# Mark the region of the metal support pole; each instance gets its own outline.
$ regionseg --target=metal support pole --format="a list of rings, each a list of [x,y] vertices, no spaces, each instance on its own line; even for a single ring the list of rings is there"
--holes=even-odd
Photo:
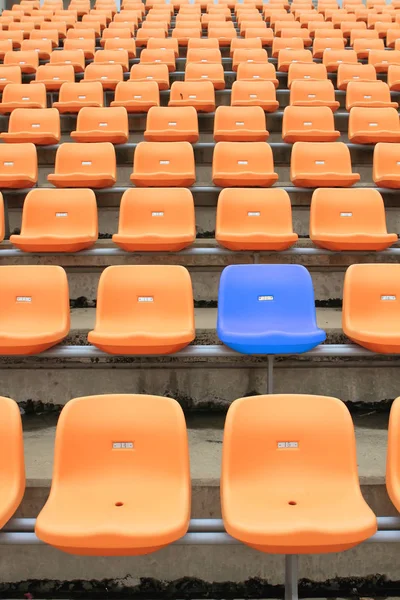
[[[285,555],[285,600],[298,600],[298,555]]]
[[[272,355],[268,355],[268,372],[267,389],[267,393],[269,394],[273,394],[274,384],[273,380],[274,360],[274,356]]]

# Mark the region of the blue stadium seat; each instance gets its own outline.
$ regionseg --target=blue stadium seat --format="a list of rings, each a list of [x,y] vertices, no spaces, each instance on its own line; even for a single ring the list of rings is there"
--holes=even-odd
[[[232,349],[245,354],[286,354],[306,352],[325,340],[326,336],[325,332],[317,327],[315,310],[313,286],[310,274],[305,267],[298,265],[232,265],[225,268],[221,276],[219,290],[217,331],[220,340]]]

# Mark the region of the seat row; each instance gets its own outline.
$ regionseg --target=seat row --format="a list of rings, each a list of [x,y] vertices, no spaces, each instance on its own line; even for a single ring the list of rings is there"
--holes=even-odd
[[[282,127],[282,141],[291,144],[297,142],[330,142],[338,140],[342,134],[335,127],[333,112],[328,106],[317,107],[289,106],[284,109]],[[16,108],[12,112],[9,120],[8,131],[0,134],[0,139],[8,143],[18,143],[31,142],[37,145],[50,145],[59,143],[61,138],[60,113],[56,108],[33,109],[29,108]],[[261,106],[219,106],[215,112],[213,137],[215,141],[248,142],[266,141],[269,136],[264,110]],[[78,113],[76,129],[70,133],[71,138],[77,142],[110,142],[114,144],[124,144],[128,142],[129,134],[128,114],[125,107],[92,108],[84,107]],[[194,144],[199,141],[199,127],[197,113],[195,107],[151,107],[148,112],[144,140],[152,142],[186,141]],[[396,108],[389,106],[385,108],[352,107],[350,111],[348,126],[348,141],[358,144],[375,144],[379,142],[400,142],[400,121]]]
[[[92,247],[98,239],[97,207],[94,191],[87,189],[42,189],[30,190],[24,201],[21,232],[10,236],[11,244],[25,252],[75,252]],[[192,193],[186,188],[132,188],[124,192],[121,201],[118,232],[111,237],[116,245],[128,252],[159,251],[179,251],[193,244],[196,237],[195,211]],[[320,188],[313,193],[310,211],[310,238],[317,247],[335,251],[382,251],[398,241],[398,236],[387,232],[384,204],[380,193],[373,189],[350,189]],[[219,195],[216,218],[215,238],[221,246],[234,251],[280,251],[291,247],[299,238],[293,231],[291,205],[288,193],[284,189],[226,188]],[[4,238],[3,200],[0,193],[0,243]]]
[[[296,354],[306,352],[325,341],[326,333],[317,326],[311,276],[302,265],[232,265],[223,270],[219,287],[217,333],[221,342],[235,351],[245,354]],[[192,286],[189,272],[182,266],[141,266],[109,266],[101,273],[98,290],[95,328],[88,335],[88,342],[107,353],[117,355],[174,354],[195,340],[195,327]],[[0,355],[22,355],[37,354],[63,341],[70,331],[70,318],[68,284],[65,271],[59,266],[0,266]],[[343,332],[354,342],[377,353],[400,353],[400,264],[358,264],[350,266],[345,275],[343,298]]]
[[[188,434],[183,411],[178,402],[171,398],[136,394],[111,394],[76,398],[68,402],[62,411],[56,429],[54,466],[50,494],[35,523],[35,533],[40,540],[70,554],[100,556],[143,555],[152,553],[180,539],[189,531],[191,511],[191,485]],[[224,427],[221,478],[221,504],[223,521],[226,532],[241,542],[262,552],[276,554],[314,554],[343,551],[360,544],[377,532],[377,519],[362,496],[357,470],[355,431],[350,413],[342,401],[334,397],[290,394],[245,397],[235,400],[229,408]],[[0,396],[0,474],[5,484],[0,503],[0,528],[4,526],[17,510],[25,492],[25,478],[22,425],[18,405],[11,399]],[[400,510],[399,446],[400,399],[393,402],[390,416],[386,470],[386,486],[394,506]]]
[[[325,187],[349,187],[360,181],[360,175],[352,171],[350,150],[343,142],[295,142],[292,149],[290,169],[290,179],[294,186],[306,188]],[[57,187],[69,188],[78,187],[105,188],[111,187],[117,182],[117,172],[115,148],[110,142],[92,143],[63,143],[58,147],[55,162],[55,172],[47,176],[48,181]],[[133,172],[130,176],[132,183],[139,187],[190,187],[196,183],[195,161],[193,147],[189,142],[140,142],[134,151]],[[212,181],[218,187],[269,187],[278,181],[278,175],[275,171],[271,146],[265,142],[219,142],[215,145],[212,166]],[[0,144],[0,184],[3,189],[17,189],[33,187],[38,183],[38,163],[36,146],[31,143]],[[379,142],[374,147],[373,180],[379,187],[400,188],[400,144]]]

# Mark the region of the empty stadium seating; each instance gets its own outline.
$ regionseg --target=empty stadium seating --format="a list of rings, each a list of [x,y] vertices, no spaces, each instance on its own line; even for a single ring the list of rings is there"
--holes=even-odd
[[[296,142],[293,146],[290,169],[290,176],[293,184],[300,187],[329,187],[333,186],[340,187],[348,187],[359,181],[360,175],[352,172],[350,152],[346,144],[339,142],[328,143]]]
[[[282,137],[283,141],[288,143],[301,142],[332,142],[336,140],[340,137],[340,132],[335,130],[334,125],[334,118],[332,110],[326,106],[315,107],[293,106],[287,106],[284,111],[282,126]]]
[[[59,113],[56,108],[43,109],[25,108],[15,108],[10,115],[8,132],[0,133],[0,138],[4,141],[10,143],[18,143],[31,142],[37,145],[44,145],[55,144],[59,142],[61,137],[60,128],[60,118]]]
[[[112,266],[104,270],[100,278],[97,301],[96,322],[94,330],[89,332],[88,339],[90,343],[111,354],[169,354],[187,346],[195,337],[194,313],[192,287],[190,276],[187,270],[180,266]]]
[[[370,350],[380,353],[400,353],[399,334],[399,301],[400,293],[399,282],[400,264],[353,264],[347,269],[344,282],[342,324],[343,330],[347,337],[356,343]]]
[[[266,142],[227,142],[223,141],[217,143],[214,150],[212,169],[212,178],[215,185],[224,187],[235,186],[259,186],[266,187],[271,185],[278,180],[278,175],[274,172],[273,157],[271,148]]]
[[[264,111],[260,106],[246,107],[220,106],[216,109],[214,121],[214,140],[217,142],[223,141],[242,142],[254,142],[265,141],[269,138],[269,133],[266,128],[266,121]]]
[[[222,514],[226,530],[233,537],[262,552],[285,554],[303,554],[336,552],[348,549],[360,543],[376,532],[377,524],[375,516],[362,496],[358,479],[354,427],[349,411],[341,400],[332,397],[283,394],[281,395],[255,396],[238,399],[229,408],[224,430],[224,447],[221,480]]]
[[[373,189],[348,189],[320,188],[313,193],[310,211],[310,238],[317,246],[335,251],[368,250],[377,251],[386,249],[398,240],[397,234],[387,234],[384,203],[382,197],[378,191]]]
[[[10,242],[18,248],[26,252],[74,252],[88,248],[96,242],[98,237],[97,208],[95,193],[89,189],[36,189],[30,191],[25,198],[23,209],[21,233],[10,236]]]
[[[400,188],[400,144],[388,143],[381,142],[376,144],[373,157],[373,180],[375,184],[384,188]]]
[[[77,130],[71,132],[71,138],[78,142],[110,142],[114,144],[122,144],[128,141],[129,134],[128,115],[125,107],[105,107],[98,108],[88,107],[84,107],[79,110],[77,121]]]
[[[118,232],[113,235],[113,242],[127,251],[178,251],[190,245],[194,242],[196,235],[194,204],[193,197],[190,191],[184,188],[139,188],[127,190],[123,195],[121,201],[120,214]]]
[[[145,187],[151,187],[170,186],[174,187],[189,186],[193,184],[196,179],[194,153],[191,144],[185,141],[183,142],[166,142],[162,144],[155,142],[140,142],[136,148],[134,158],[133,172],[131,175],[131,180],[136,186]]]
[[[400,142],[400,126],[398,111],[393,107],[381,108],[375,108],[371,111],[368,107],[353,107],[350,111],[349,115],[348,136],[350,142],[362,144],[368,144],[380,142]]]
[[[299,265],[232,265],[225,268],[221,276],[219,289],[217,330],[219,339],[230,348],[245,354],[285,354],[305,352],[325,340],[326,333],[318,328],[316,322],[313,287],[310,275],[306,269]]]
[[[71,554],[100,556],[137,555],[153,552],[182,537],[189,527],[191,497],[188,442],[183,411],[175,400],[151,395],[120,395],[114,394],[73,399],[63,410],[57,428],[55,447],[56,458],[50,496],[38,517],[35,530],[41,540]],[[89,438],[97,440],[95,453],[92,444],[86,443]],[[93,505],[93,490],[98,490],[99,497]],[[163,497],[163,503],[153,501],[156,497]]]
[[[183,107],[151,107],[148,112],[146,127],[144,134],[144,140],[151,142],[162,142],[185,141],[193,143],[197,142],[199,138],[199,134],[197,113],[195,108],[191,106]]]
[[[55,173],[48,174],[48,181],[58,187],[85,187],[89,186],[95,188],[109,187],[115,184],[116,180],[116,159],[114,146],[109,142],[101,142],[97,143],[81,143],[77,144],[65,143],[61,144],[57,151],[55,163]]]
[[[68,283],[66,273],[61,267],[55,266],[0,266],[0,284],[2,292],[0,296],[0,354],[5,355],[37,354],[58,343],[64,339],[69,332],[70,322]]]

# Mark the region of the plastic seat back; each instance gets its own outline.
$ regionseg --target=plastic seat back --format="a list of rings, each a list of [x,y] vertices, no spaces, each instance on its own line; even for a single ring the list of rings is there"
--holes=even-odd
[[[234,51],[232,61],[232,67],[234,71],[237,71],[239,64],[244,63],[263,63],[268,62],[268,55],[266,49],[238,49]]]
[[[376,185],[386,188],[394,188],[396,189],[400,187],[400,143],[385,143],[381,142],[376,144],[374,151],[373,162],[373,180]]]
[[[199,138],[199,133],[197,113],[194,107],[190,106],[176,108],[172,107],[152,107],[148,112],[146,128],[144,135],[145,140],[154,142],[181,141],[187,141],[195,144]]]
[[[220,106],[216,109],[214,123],[214,139],[216,142],[223,141],[240,141],[249,142],[266,141],[270,133],[266,130],[266,122],[264,110],[259,106],[244,107],[224,106]]]
[[[167,65],[169,71],[175,71],[176,67],[175,58],[175,53],[173,49],[164,49],[166,50],[144,48],[141,52],[140,57],[140,64],[147,64],[151,65],[156,64],[163,64]]]
[[[333,112],[329,107],[325,106],[313,107],[315,106],[287,106],[284,111],[282,127],[282,138],[285,143],[293,143],[297,141],[312,142],[329,142],[334,141],[340,137],[340,132],[335,130],[335,126]]]
[[[314,40],[313,49],[313,58],[323,58],[325,50],[331,50],[344,51],[345,47],[345,43],[343,39],[337,38],[330,38],[318,38]]]
[[[348,129],[348,137],[350,142],[357,143],[396,142],[400,142],[400,125],[398,111],[392,107],[371,109],[363,107],[355,107],[350,110]]]
[[[162,186],[179,187],[191,186],[196,181],[195,165],[193,147],[189,142],[184,141],[182,142],[165,142],[161,144],[157,142],[140,142],[136,148],[134,156],[134,166],[131,179],[136,186],[143,187],[158,187]]]
[[[230,535],[262,552],[284,554],[296,553],[300,554],[338,552],[353,547],[373,535],[377,529],[376,517],[363,498],[358,477],[355,433],[351,415],[342,401],[333,397],[296,394],[281,394],[247,397],[234,401],[228,411],[224,431],[221,485],[222,511],[225,528]],[[346,497],[346,509],[341,508],[342,497]],[[344,525],[345,518],[350,518],[351,526]]]
[[[232,86],[231,101],[231,106],[260,106],[265,112],[275,112],[279,107],[279,103],[276,99],[276,90],[273,82],[269,81],[246,81],[240,80],[234,82]]]
[[[45,85],[40,83],[35,83],[31,85],[27,84],[17,84],[9,83],[4,89],[0,106],[0,113],[9,113],[18,108],[46,108],[47,104],[46,89]]]
[[[9,51],[5,53],[3,61],[4,65],[14,66],[18,66],[21,68],[21,72],[29,74],[35,73],[39,65],[39,58],[38,53],[34,50],[28,50],[24,51],[20,50],[21,51]]]
[[[237,76],[237,81],[272,81],[274,85],[277,89],[279,83],[276,74],[275,66],[271,63],[267,62],[265,63],[241,63],[238,65]]]
[[[359,59],[365,58],[369,58],[369,53],[373,50],[377,50],[381,51],[384,50],[384,43],[383,39],[363,39],[362,38],[354,40],[353,48],[356,52]]]
[[[97,209],[96,198],[93,190],[87,189],[64,190],[60,189],[37,189],[29,191],[25,199],[23,209],[21,234],[9,236],[11,243],[18,248],[27,252],[76,252],[90,247],[97,241],[98,237]]]
[[[0,191],[0,243],[4,240],[5,234],[5,221],[4,202],[3,197]]]
[[[124,80],[123,67],[119,64],[100,64],[90,63],[85,70],[83,82],[100,82],[104,90],[114,90],[116,86],[119,82]]]
[[[400,486],[399,475],[400,471],[399,464],[399,450],[400,446],[399,433],[400,413],[399,415],[400,405],[399,397],[392,404],[390,414],[388,429],[388,439],[386,463],[386,486],[389,497],[397,510],[399,510],[400,504]]]
[[[276,37],[273,42],[272,49],[272,57],[277,58],[281,50],[304,50],[304,43],[302,39],[297,37],[289,38]]]
[[[213,84],[215,89],[225,89],[225,82],[224,69],[222,64],[208,63],[188,63],[185,70],[185,82],[192,82],[211,81]]]
[[[97,299],[96,322],[94,330],[88,334],[88,341],[101,349],[112,354],[167,354],[178,351],[192,342],[195,336],[194,307],[191,279],[188,270],[181,266],[138,266],[113,266],[105,269],[100,278]]]
[[[232,349],[245,354],[285,354],[306,352],[325,340],[325,332],[317,328],[313,286],[310,274],[302,265],[269,265],[233,265],[225,268],[222,273],[219,286],[217,330],[219,339]]]
[[[294,80],[314,81],[325,80],[328,78],[327,74],[327,70],[325,65],[313,62],[309,63],[296,63],[292,62],[289,67],[288,72],[288,88],[290,88]]]
[[[332,111],[336,111],[339,108],[340,102],[335,100],[335,92],[333,84],[330,80],[311,81],[298,79],[292,82],[290,90],[290,105],[293,106],[319,107],[324,106],[328,106]]]
[[[294,185],[301,187],[348,187],[359,181],[360,175],[352,172],[350,152],[346,144],[339,142],[328,143],[308,142],[297,142],[293,145],[291,158],[290,173],[291,180]]]
[[[265,142],[227,142],[223,141],[217,143],[214,150],[212,170],[212,176],[214,184],[222,187],[239,186],[247,187],[251,186],[262,187],[266,187],[270,186],[278,180],[278,176],[274,171],[273,155],[270,145]]]
[[[1,479],[5,484],[1,486],[0,499],[0,529],[6,524],[16,511],[22,500],[25,489],[25,476],[24,455],[23,434],[20,410],[16,402],[10,398],[0,397],[0,467]]]
[[[129,71],[129,58],[127,50],[96,50],[94,57],[94,64],[99,65],[121,65],[124,72]]]
[[[338,66],[342,64],[357,64],[357,53],[353,50],[325,50],[323,54],[323,63],[326,67],[328,72],[335,72],[338,70]]]
[[[0,91],[3,91],[6,86],[11,83],[17,84],[21,84],[22,80],[21,70],[19,66],[17,67],[0,65]]]
[[[61,137],[60,124],[60,117],[58,112],[55,108],[43,109],[34,109],[16,108],[11,114],[9,121],[8,133],[0,133],[0,138],[6,142],[16,143],[31,142],[37,145],[44,145],[55,144],[59,142]]]
[[[57,108],[60,113],[78,113],[82,107],[103,107],[103,89],[100,82],[81,83],[65,83],[60,87],[59,100],[53,103],[53,107]]]
[[[37,153],[35,145],[30,143],[4,144],[0,145],[0,186],[4,188],[28,188],[32,187],[37,183],[38,177],[38,166]]]
[[[168,105],[178,107],[192,106],[199,112],[211,112],[215,111],[215,91],[213,83],[210,81],[191,82],[187,81],[174,81],[171,86],[170,97]]]
[[[343,331],[347,337],[356,343],[372,351],[385,354],[390,353],[399,354],[400,348],[398,332],[399,328],[400,276],[400,264],[354,264],[347,269],[344,282],[343,295],[342,324]]]
[[[113,394],[73,399],[64,407],[57,426],[55,446],[55,460],[50,497],[38,517],[35,530],[40,539],[68,553],[77,555],[112,556],[149,554],[175,541],[185,534],[189,526],[191,493],[188,439],[184,415],[180,405],[173,399],[149,395]],[[102,491],[94,509],[91,499],[92,490]],[[154,504],[154,498],[163,496],[166,506],[160,507]],[[86,443],[88,439],[96,440],[96,452]],[[63,529],[58,526],[61,521],[60,510],[63,505],[62,516]],[[88,419],[93,410],[94,416]]]
[[[50,64],[55,65],[72,65],[76,73],[81,73],[85,71],[85,58],[84,51],[80,49],[75,50],[61,50],[53,51],[50,57]]]
[[[160,49],[158,50],[162,50],[173,49],[176,59],[179,55],[179,49],[178,40],[174,38],[167,38],[163,39],[155,38],[150,38],[147,44],[147,49],[155,50]]]
[[[71,51],[80,50],[84,52],[85,59],[93,59],[95,52],[95,41],[91,39],[86,38],[82,40],[81,39],[77,39],[71,38],[73,39],[65,39],[63,47],[66,51]]]
[[[118,233],[113,235],[113,242],[127,251],[179,251],[195,242],[196,233],[194,203],[192,193],[184,188],[135,188],[125,191],[121,201]]]
[[[368,64],[373,65],[377,73],[387,73],[389,65],[400,65],[400,50],[370,50],[368,57]]]
[[[169,89],[169,72],[167,64],[134,64],[131,69],[130,74],[130,81],[140,82],[153,81],[157,82],[160,90],[164,90]]]
[[[115,99],[110,103],[111,107],[116,107],[121,106],[125,108],[128,113],[141,112],[147,112],[151,107],[160,105],[160,94],[158,84],[154,81],[143,82],[125,81],[117,84],[115,91]]]
[[[83,107],[78,114],[76,131],[71,131],[71,138],[78,142],[110,142],[114,144],[123,144],[128,141],[129,133],[128,115],[125,107],[103,107],[99,108]]]
[[[278,71],[287,72],[293,63],[313,63],[312,54],[310,50],[289,50],[283,49],[279,51],[278,62]]]
[[[187,63],[205,63],[203,62],[211,63],[215,63],[220,64],[222,61],[221,56],[221,52],[219,49],[211,48],[191,48],[193,49],[188,49],[186,59]]]
[[[297,234],[293,233],[291,204],[288,193],[282,189],[262,189],[250,188],[246,190],[245,195],[242,188],[227,188],[221,191],[218,200],[215,237],[219,244],[233,251],[242,250],[256,251],[261,250],[273,250],[277,251],[287,249],[296,242],[298,238]]]
[[[37,354],[49,348],[62,341],[69,332],[70,324],[69,296],[67,276],[64,270],[58,266],[33,266],[0,266],[0,285],[2,292],[0,298],[0,355],[24,355]]]
[[[376,81],[377,79],[376,71],[374,66],[369,64],[339,64],[337,71],[337,89],[342,90],[346,90],[347,86],[350,81],[365,82]]]
[[[230,56],[233,57],[233,54],[236,49],[262,49],[262,43],[261,39],[257,38],[235,38],[231,41],[230,52]]]
[[[58,187],[88,187],[99,188],[108,187],[114,185],[116,181],[116,159],[114,146],[108,142],[98,143],[81,143],[77,144],[69,143],[64,143],[60,145],[57,151],[55,163],[55,174],[48,174],[48,181]]]

